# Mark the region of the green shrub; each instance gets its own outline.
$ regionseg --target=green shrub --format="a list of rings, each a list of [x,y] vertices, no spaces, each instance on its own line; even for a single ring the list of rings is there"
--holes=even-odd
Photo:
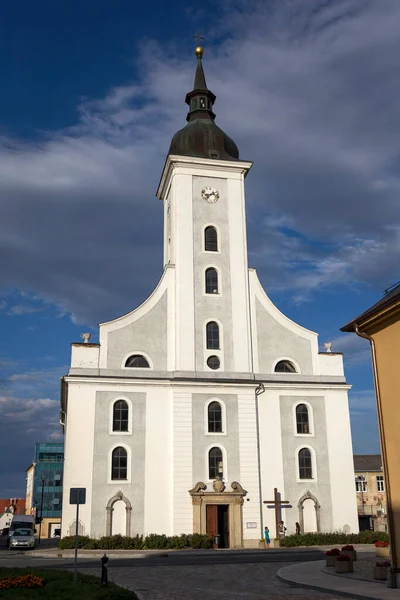
[[[208,549],[212,548],[213,544],[213,538],[207,535],[201,534],[189,534],[188,537],[188,544],[190,548],[197,549]]]
[[[58,546],[61,549],[71,549],[75,548],[75,543],[76,537],[74,536],[66,536],[59,541]],[[88,543],[92,540],[87,536],[78,536],[78,548],[86,548]]]
[[[301,535],[295,535],[287,536],[281,540],[281,547],[309,546],[334,545],[357,544],[372,544],[378,541],[388,541],[388,535],[384,532],[376,532],[367,530],[369,531],[361,531],[360,533],[346,534],[340,532],[324,533],[309,533]]]
[[[138,535],[131,537],[119,535],[109,536],[104,536],[99,539],[93,539],[86,536],[79,536],[78,541],[78,548],[83,549],[117,550],[146,549],[181,549],[190,547],[194,549],[211,549],[213,544],[213,539],[206,535],[198,534],[182,534],[179,536],[167,536],[163,534],[150,534],[144,538]],[[63,550],[75,548],[75,536],[68,536],[61,539],[58,544],[58,548]]]

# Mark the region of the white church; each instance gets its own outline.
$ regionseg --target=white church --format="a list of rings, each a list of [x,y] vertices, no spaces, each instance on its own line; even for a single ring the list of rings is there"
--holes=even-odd
[[[291,321],[269,300],[253,268],[248,268],[245,209],[245,181],[253,162],[240,159],[237,145],[215,124],[214,95],[207,87],[202,64],[203,49],[198,46],[194,88],[185,96],[189,109],[186,126],[173,136],[156,195],[164,206],[164,269],[157,287],[141,305],[129,313],[99,326],[99,343],[72,343],[71,367],[61,386],[61,420],[65,435],[65,456],[62,536],[74,534],[76,506],[69,504],[69,488],[86,487],[86,504],[80,507],[79,532],[94,537],[112,535],[206,533],[220,536],[220,547],[257,547],[266,524],[275,538],[275,512],[271,503],[275,487],[288,504],[280,511],[289,535],[298,521],[302,531],[358,531],[347,386],[341,354],[319,351],[317,334]]]

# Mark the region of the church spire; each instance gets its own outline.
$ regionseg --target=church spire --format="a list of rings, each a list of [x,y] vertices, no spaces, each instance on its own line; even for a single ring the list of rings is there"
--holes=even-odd
[[[197,61],[193,90],[187,93],[185,101],[189,106],[189,111],[186,118],[187,122],[186,126],[174,135],[170,145],[169,154],[228,160],[239,160],[239,152],[235,142],[220,129],[215,123],[215,114],[212,110],[216,97],[207,87],[202,61],[204,50],[199,44],[195,50]],[[198,34],[198,40],[202,39]]]
[[[197,63],[193,90],[186,95],[186,101],[190,108],[187,118],[187,122],[198,118],[215,119],[215,115],[212,110],[216,97],[207,87],[202,61],[204,50],[201,46],[197,46],[195,50],[195,54],[197,57]]]

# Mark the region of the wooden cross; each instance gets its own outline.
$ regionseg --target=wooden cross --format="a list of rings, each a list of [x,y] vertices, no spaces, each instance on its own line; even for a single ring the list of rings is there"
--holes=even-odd
[[[198,45],[200,45],[200,41],[205,39],[203,38],[205,37],[201,37],[200,32],[197,32],[197,35],[194,35],[193,38],[197,39],[198,43]]]
[[[283,504],[289,505],[289,501],[284,501],[280,499],[280,493],[279,493],[277,488],[274,488],[274,500],[266,501],[262,502],[266,504],[271,504],[274,506],[275,510],[275,517],[276,535],[276,539],[279,539],[279,515],[280,509]]]

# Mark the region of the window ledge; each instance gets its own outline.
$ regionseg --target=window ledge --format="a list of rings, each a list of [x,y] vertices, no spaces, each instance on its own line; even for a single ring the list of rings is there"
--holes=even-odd
[[[210,436],[225,436],[228,434],[225,432],[210,432],[206,431],[205,434],[205,435]]]

